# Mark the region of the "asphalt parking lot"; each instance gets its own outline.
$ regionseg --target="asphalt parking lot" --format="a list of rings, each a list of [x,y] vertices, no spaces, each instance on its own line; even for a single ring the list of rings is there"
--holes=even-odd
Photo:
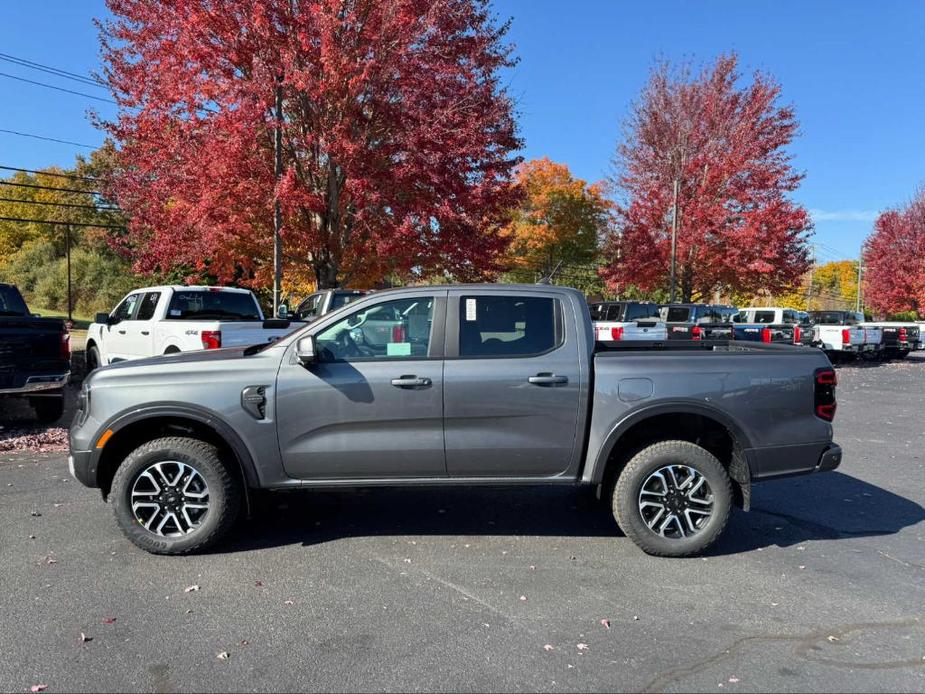
[[[755,486],[752,513],[735,512],[725,535],[706,557],[682,560],[648,558],[618,532],[609,514],[585,494],[563,489],[388,490],[272,495],[262,500],[257,518],[239,526],[235,540],[205,557],[167,558],[146,555],[123,538],[98,494],[69,479],[64,453],[0,453],[0,690],[25,691],[41,683],[50,691],[532,690],[733,691],[925,691],[925,354],[898,363],[841,368],[836,436],[846,453],[840,471]]]

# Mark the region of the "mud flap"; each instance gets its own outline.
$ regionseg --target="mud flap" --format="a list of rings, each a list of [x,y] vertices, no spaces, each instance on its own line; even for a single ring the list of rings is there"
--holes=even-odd
[[[751,476],[749,467],[744,457],[740,453],[736,452],[733,456],[732,461],[728,470],[731,479],[735,482],[734,499],[735,504],[746,512],[750,510],[751,480]]]

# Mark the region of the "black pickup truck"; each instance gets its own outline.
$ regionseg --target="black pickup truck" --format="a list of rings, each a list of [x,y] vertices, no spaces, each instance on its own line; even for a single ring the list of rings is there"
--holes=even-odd
[[[735,328],[733,321],[739,310],[733,306],[700,304],[678,304],[664,304],[660,306],[662,320],[666,322],[668,335],[668,339],[698,340],[735,339]]]
[[[50,423],[60,419],[64,408],[64,387],[70,378],[70,335],[62,320],[35,316],[30,313],[22,296],[14,285],[0,284],[0,398],[27,398],[40,422]]]

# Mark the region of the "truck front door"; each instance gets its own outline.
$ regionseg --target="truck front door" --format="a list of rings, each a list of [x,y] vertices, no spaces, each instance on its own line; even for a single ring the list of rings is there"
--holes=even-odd
[[[304,367],[290,354],[282,363],[277,379],[276,412],[280,450],[287,475],[301,479],[441,478],[446,476],[443,430],[443,358],[446,291],[429,290],[366,303],[332,323],[322,318],[314,331],[318,362]],[[368,341],[364,328],[367,324],[380,326],[387,323],[389,335],[385,341]]]
[[[554,292],[479,289],[450,291],[447,321],[447,353],[444,370],[444,421],[448,475],[459,477],[533,477],[557,475],[568,469],[573,462],[582,376],[577,332],[571,327],[576,317],[565,313],[571,308]]]

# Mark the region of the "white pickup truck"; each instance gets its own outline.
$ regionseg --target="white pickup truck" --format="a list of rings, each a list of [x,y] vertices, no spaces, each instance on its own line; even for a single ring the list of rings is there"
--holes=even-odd
[[[865,318],[861,312],[828,310],[808,312],[813,325],[814,339],[815,343],[831,356],[859,356],[869,359],[877,357],[882,348],[883,334],[879,328],[866,328],[859,325]]]
[[[609,301],[592,303],[589,307],[594,327],[596,342],[612,342],[638,340],[659,341],[668,339],[667,326],[660,316],[659,305],[653,302],[629,301]]]
[[[256,298],[250,290],[226,287],[185,286],[145,287],[129,293],[110,314],[99,313],[88,331],[86,349],[88,371],[116,362],[178,352],[257,344],[276,340],[302,325],[283,320],[266,321]]]

